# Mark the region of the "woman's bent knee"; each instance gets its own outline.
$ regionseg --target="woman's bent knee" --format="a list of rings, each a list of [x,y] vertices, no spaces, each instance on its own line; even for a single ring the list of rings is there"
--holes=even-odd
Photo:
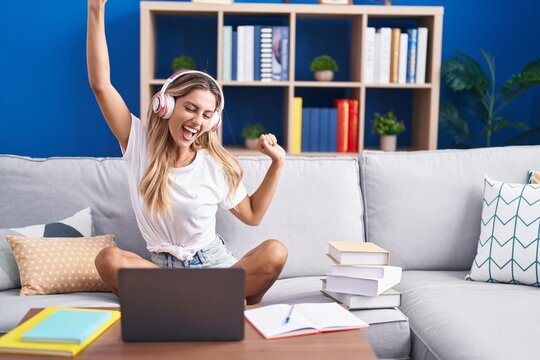
[[[284,265],[287,259],[288,255],[288,251],[286,246],[279,240],[271,239],[264,242],[265,249],[265,253],[267,254],[269,260],[277,267],[281,269]]]
[[[115,247],[106,247],[101,250],[98,254],[95,259],[95,265],[99,273],[101,273],[109,271],[113,268],[117,268],[119,263],[121,260],[121,250]]]

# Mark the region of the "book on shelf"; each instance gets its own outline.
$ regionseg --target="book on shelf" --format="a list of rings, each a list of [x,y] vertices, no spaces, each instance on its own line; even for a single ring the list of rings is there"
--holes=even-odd
[[[293,109],[291,129],[291,147],[290,152],[294,154],[299,154],[302,150],[302,128],[303,124],[302,120],[302,105],[303,99],[300,97],[293,97]]]
[[[260,49],[261,53],[260,56],[260,63],[261,81],[272,81],[272,37],[273,32],[272,27],[266,26],[262,26],[260,32]]]
[[[416,83],[416,58],[417,46],[418,32],[416,28],[407,30],[408,37],[407,60],[407,72],[406,79],[407,83]]]
[[[382,248],[371,242],[334,241],[328,241],[329,247],[328,256],[338,264],[345,265],[389,265],[389,252]]]
[[[237,79],[235,80],[242,81],[246,80],[245,70],[246,66],[246,62],[244,54],[245,54],[246,50],[245,40],[246,38],[245,34],[246,30],[245,31],[246,26],[237,26],[237,52],[236,56],[237,70]]]
[[[244,73],[244,81],[254,81],[254,25],[248,25],[244,27],[244,45],[245,45],[243,54],[245,66]]]
[[[350,103],[349,103],[348,99],[335,99],[335,105],[337,109],[337,152],[343,153],[348,152],[348,145],[349,107]]]
[[[58,356],[73,357],[79,353],[120,318],[120,312],[115,310],[79,309],[54,306],[46,308],[0,338],[0,353],[54,355]],[[74,312],[67,315],[71,320],[62,326],[66,328],[72,325],[77,326],[70,322],[80,320],[81,312],[102,312],[110,314],[107,320],[95,329],[95,323],[87,326],[94,328],[89,335],[82,326],[78,333],[80,337],[85,337],[84,339],[80,338],[81,343],[58,343],[52,341],[59,341],[58,335],[63,333],[65,329],[60,328],[50,323],[51,327],[43,329],[37,333],[38,340],[46,341],[53,340],[50,342],[28,342],[23,340],[23,336],[28,333],[32,334],[31,330],[42,323],[46,324],[47,319],[52,316],[58,311],[65,311],[68,310]],[[77,341],[69,337],[63,339],[67,341]]]
[[[401,28],[392,28],[391,33],[391,49],[390,72],[390,83],[398,83],[399,73],[399,60],[400,42]]]
[[[237,57],[238,51],[238,37],[237,30],[232,29],[232,38],[231,59],[231,80],[235,80],[234,81],[238,80],[237,69],[238,65],[237,63],[238,55]]]
[[[406,82],[407,64],[407,54],[408,38],[408,34],[406,33],[401,33],[400,36],[399,62],[398,79],[398,83],[403,84],[407,83]]]
[[[387,27],[383,27],[377,30],[380,34],[380,38],[379,51],[380,51],[379,58],[380,63],[379,66],[379,83],[386,84],[390,82],[390,73],[391,51],[391,36],[391,28]]]
[[[223,56],[222,70],[223,76],[222,76],[224,81],[232,81],[232,50],[233,46],[232,41],[233,33],[232,26],[224,26],[223,31],[223,46],[222,50]]]
[[[304,303],[295,305],[283,304],[270,305],[244,311],[245,316],[249,323],[266,339],[275,339],[326,332],[350,330],[368,327],[368,324],[363,321],[338,304],[336,303]],[[289,317],[288,323],[284,320]]]
[[[358,139],[359,133],[358,135],[359,127],[359,101],[355,99],[348,99],[349,105],[349,112],[348,121],[349,119],[348,128],[348,139],[347,152],[358,152]]]
[[[334,292],[368,296],[377,296],[398,284],[401,280],[401,268],[398,267],[399,271],[391,272],[380,278],[333,275],[327,275],[326,290]]]
[[[364,83],[369,84],[374,83],[374,64],[375,58],[374,60],[375,54],[375,33],[376,31],[374,27],[366,28],[365,36],[364,59],[365,64],[364,67]]]
[[[402,297],[401,293],[392,288],[389,289],[377,296],[367,296],[336,292],[330,291],[326,289],[326,279],[321,279],[323,284],[321,292],[325,295],[333,299],[346,306],[349,310],[370,309],[392,308],[401,306]]]
[[[256,24],[253,28],[253,81],[261,81],[261,26]]]
[[[418,27],[417,49],[416,72],[416,83],[421,83],[421,84],[425,83],[426,69],[427,53],[428,31],[427,27]]]

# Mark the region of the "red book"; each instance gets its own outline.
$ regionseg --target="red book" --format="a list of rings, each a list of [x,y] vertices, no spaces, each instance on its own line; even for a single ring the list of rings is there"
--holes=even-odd
[[[358,152],[358,130],[359,123],[358,125],[359,119],[359,101],[354,99],[349,99],[349,108],[348,131],[348,143],[347,152]]]
[[[348,130],[349,126],[349,99],[335,99],[335,105],[337,109],[338,116],[337,123],[337,152],[348,152],[348,144],[349,134]]]

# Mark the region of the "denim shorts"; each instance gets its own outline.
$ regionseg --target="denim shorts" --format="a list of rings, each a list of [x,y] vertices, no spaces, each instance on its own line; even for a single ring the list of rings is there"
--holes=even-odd
[[[230,267],[237,262],[237,260],[226,246],[222,237],[218,235],[214,241],[204,248],[196,252],[191,260],[183,261],[168,253],[151,253],[151,261],[162,268],[226,268]]]

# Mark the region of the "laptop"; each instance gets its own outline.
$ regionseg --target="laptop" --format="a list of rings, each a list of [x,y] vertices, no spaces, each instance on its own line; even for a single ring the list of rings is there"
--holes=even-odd
[[[147,341],[213,341],[242,340],[244,336],[244,292],[245,274],[243,269],[235,268],[200,269],[133,269],[119,269],[119,295],[121,310],[121,329],[123,340],[128,342]]]

